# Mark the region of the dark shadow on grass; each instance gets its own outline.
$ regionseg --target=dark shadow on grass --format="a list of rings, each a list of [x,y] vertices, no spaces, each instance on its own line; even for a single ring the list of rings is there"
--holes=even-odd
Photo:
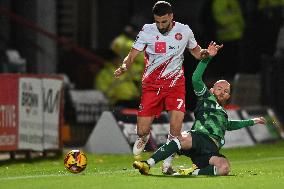
[[[220,176],[213,176],[207,175],[209,176],[203,175],[196,176],[188,175],[179,175],[175,176],[171,175],[156,175],[150,174],[146,176],[155,177],[166,178],[181,179],[187,178],[190,179],[195,179],[200,178],[198,179],[205,178],[218,178],[223,177],[221,178],[230,177],[235,177],[238,175],[234,175]]]

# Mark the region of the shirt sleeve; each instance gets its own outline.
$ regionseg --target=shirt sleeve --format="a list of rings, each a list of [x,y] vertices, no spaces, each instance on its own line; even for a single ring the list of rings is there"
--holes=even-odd
[[[187,27],[189,34],[189,35],[186,47],[190,49],[192,49],[196,47],[197,46],[197,42],[194,36],[193,32],[189,27],[188,25]]]
[[[145,24],[144,26],[137,36],[134,42],[132,47],[135,49],[140,50],[138,51],[143,51],[145,48],[147,43],[146,40]]]
[[[203,74],[206,68],[208,63],[212,58],[213,57],[208,57],[210,58],[203,59],[199,62],[193,74],[192,78],[192,82],[195,94],[198,96],[201,96],[206,92],[207,88],[205,84],[202,79]]]
[[[235,130],[237,130],[245,127],[252,126],[254,125],[254,121],[250,119],[246,120],[231,120],[230,119],[229,124],[227,128],[228,131]]]

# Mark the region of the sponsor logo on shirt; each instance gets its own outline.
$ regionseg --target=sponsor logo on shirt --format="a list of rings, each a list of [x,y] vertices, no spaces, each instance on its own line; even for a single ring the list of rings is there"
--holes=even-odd
[[[155,42],[155,53],[166,53],[166,42]]]

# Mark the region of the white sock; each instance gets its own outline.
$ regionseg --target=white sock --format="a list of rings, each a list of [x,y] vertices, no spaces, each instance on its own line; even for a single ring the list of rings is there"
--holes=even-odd
[[[217,168],[218,167],[214,166],[214,175],[218,175]]]
[[[147,160],[147,163],[151,166],[149,167],[153,167],[155,164],[155,162],[153,158],[151,158]]]
[[[192,174],[193,176],[197,176],[200,170],[201,169],[197,169],[193,171]]]

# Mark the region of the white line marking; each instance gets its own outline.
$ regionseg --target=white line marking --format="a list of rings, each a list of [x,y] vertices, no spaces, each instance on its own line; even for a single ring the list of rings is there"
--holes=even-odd
[[[119,170],[113,171],[115,170],[103,171],[94,173],[72,174],[67,173],[65,174],[59,174],[41,175],[34,175],[22,176],[18,176],[4,177],[0,178],[0,181],[11,180],[31,179],[40,178],[53,177],[72,176],[77,176],[84,175],[88,176],[101,175],[111,174],[120,173],[126,173],[137,172],[137,170],[132,169],[129,169],[125,170]],[[278,160],[284,160],[284,157],[271,157],[267,158],[262,158],[247,160],[233,161],[229,161],[233,164],[245,164],[255,162],[267,161]],[[161,169],[158,167],[154,167],[150,170],[157,169]]]
[[[51,177],[66,176],[73,176],[71,175],[63,175],[57,174],[59,175],[51,174],[49,175],[34,175],[22,176],[6,177],[0,178],[0,182],[2,180],[13,180],[28,179],[40,178]]]

